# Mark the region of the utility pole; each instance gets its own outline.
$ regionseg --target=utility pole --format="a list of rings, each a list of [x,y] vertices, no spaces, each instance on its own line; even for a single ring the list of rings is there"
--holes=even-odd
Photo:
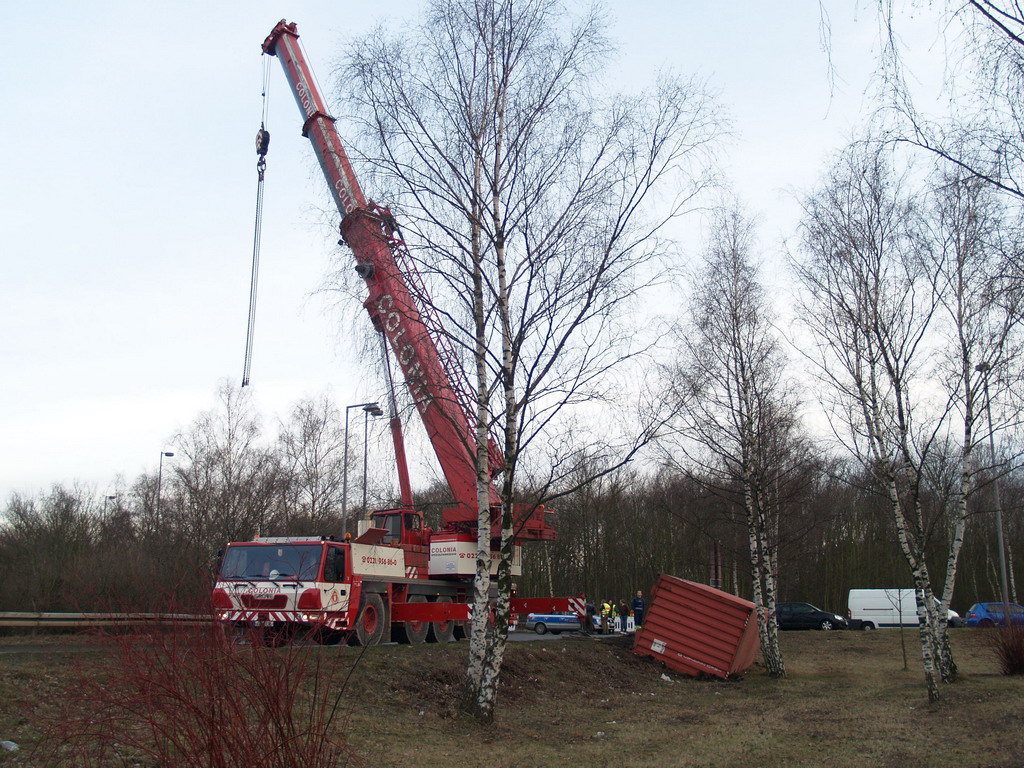
[[[161,493],[162,485],[162,469],[163,461],[165,457],[169,458],[174,456],[174,452],[165,451],[161,451],[159,465],[158,480],[155,509],[155,513],[157,528],[159,528],[160,522]]]

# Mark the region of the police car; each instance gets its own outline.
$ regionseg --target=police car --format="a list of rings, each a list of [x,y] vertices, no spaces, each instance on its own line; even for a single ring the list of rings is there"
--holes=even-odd
[[[564,631],[577,631],[581,629],[581,624],[578,616],[570,611],[550,614],[529,613],[523,625],[525,631],[533,631],[542,635],[549,632],[556,635]]]

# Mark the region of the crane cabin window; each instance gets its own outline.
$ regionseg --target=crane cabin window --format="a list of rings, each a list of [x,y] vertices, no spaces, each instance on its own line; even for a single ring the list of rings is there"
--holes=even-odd
[[[400,543],[402,535],[402,522],[400,514],[391,514],[387,515],[382,515],[378,520],[382,527],[386,528],[388,532],[382,539],[382,543],[387,544],[396,544]]]
[[[221,569],[221,579],[310,581],[315,580],[319,572],[323,549],[322,545],[262,544],[231,545],[227,551]]]

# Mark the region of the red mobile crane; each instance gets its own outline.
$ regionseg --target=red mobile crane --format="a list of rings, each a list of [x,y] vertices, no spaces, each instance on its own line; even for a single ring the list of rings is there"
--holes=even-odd
[[[429,301],[418,307],[409,286],[412,282],[416,296],[427,296],[390,211],[365,198],[298,42],[297,25],[281,20],[264,42],[263,52],[278,57],[304,119],[302,134],[309,138],[342,218],[341,235],[355,256],[357,272],[369,289],[364,303],[375,329],[385,337],[399,366],[456,503],[442,512],[442,530],[426,528],[421,512],[413,508],[399,420],[392,406],[392,426],[403,508],[375,511],[354,542],[339,542],[317,537],[276,537],[228,544],[213,595],[214,606],[223,621],[274,627],[270,637],[285,637],[302,626],[318,628],[320,637],[333,641],[350,632],[361,645],[381,642],[389,626],[398,641],[445,641],[459,635],[469,614],[470,584],[475,571],[478,514],[472,403],[457,358]],[[521,574],[519,547],[522,540],[551,540],[556,535],[543,507],[515,505],[516,554],[512,575]],[[582,600],[566,598],[537,599],[513,598],[512,613],[567,611],[582,614]],[[496,569],[501,498],[490,485],[492,572]],[[504,460],[492,440],[488,446],[491,476],[500,471]]]

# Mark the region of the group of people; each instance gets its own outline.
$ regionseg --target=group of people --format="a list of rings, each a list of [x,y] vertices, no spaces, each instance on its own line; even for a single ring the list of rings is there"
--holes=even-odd
[[[637,591],[635,596],[629,604],[624,600],[606,600],[596,603],[586,602],[587,618],[587,625],[585,631],[596,630],[604,634],[617,632],[626,633],[628,629],[628,620],[631,614],[635,631],[642,626],[646,605],[642,591]]]

